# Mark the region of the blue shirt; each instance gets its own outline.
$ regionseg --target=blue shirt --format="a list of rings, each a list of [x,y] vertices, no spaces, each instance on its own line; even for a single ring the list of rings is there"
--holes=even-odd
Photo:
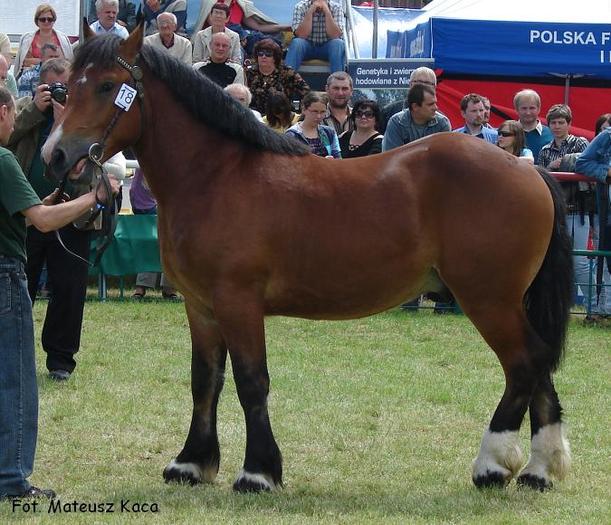
[[[18,83],[17,87],[18,91],[18,98],[29,96],[33,96],[35,89],[39,82],[40,76],[41,62],[32,67],[25,70],[20,77]]]
[[[423,125],[419,125],[413,122],[410,111],[407,108],[402,111],[395,114],[389,119],[384,135],[383,143],[382,147],[384,152],[396,148],[426,136],[441,132],[447,132],[451,130],[450,120],[440,112],[436,112],[435,117]]]
[[[496,144],[498,140],[498,133],[496,129],[484,126],[482,126],[480,133],[476,135],[472,135],[470,131],[466,125],[453,131],[455,132],[462,133],[484,139],[486,141],[493,144]]]
[[[598,134],[579,157],[576,162],[576,172],[595,179],[600,182],[606,182],[606,178],[611,167],[611,128],[607,128],[606,130]]]

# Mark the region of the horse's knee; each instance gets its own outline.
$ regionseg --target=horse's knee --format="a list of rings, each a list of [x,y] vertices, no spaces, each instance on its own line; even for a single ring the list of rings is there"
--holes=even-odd
[[[472,481],[478,488],[489,487],[505,487],[519,471],[523,464],[523,456],[518,443],[518,431],[493,432],[487,429],[483,437],[479,453],[473,464]]]
[[[562,423],[558,422],[540,428],[537,433],[532,436],[531,447],[531,455],[528,463],[521,473],[518,479],[518,484],[539,490],[544,490],[552,487],[552,477],[560,480],[564,479],[570,469],[571,462],[570,447],[565,435]]]
[[[218,472],[219,464],[213,465],[203,466],[190,462],[181,463],[174,459],[166,466],[163,472],[163,476],[166,483],[175,482],[186,484],[193,486],[204,482],[209,483],[214,482]]]

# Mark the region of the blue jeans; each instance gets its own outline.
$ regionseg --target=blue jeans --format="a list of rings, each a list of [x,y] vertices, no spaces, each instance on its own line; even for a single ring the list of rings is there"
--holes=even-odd
[[[38,415],[38,393],[36,379],[32,307],[28,291],[24,265],[18,259],[0,256],[0,451],[0,495],[18,495],[29,489],[30,485],[27,479],[32,474],[37,439]]]
[[[345,44],[343,39],[335,39],[329,40],[321,45],[317,46],[305,39],[295,37],[290,43],[285,60],[285,64],[295,70],[298,70],[303,60],[314,59],[329,60],[331,72],[344,71],[345,67]]]

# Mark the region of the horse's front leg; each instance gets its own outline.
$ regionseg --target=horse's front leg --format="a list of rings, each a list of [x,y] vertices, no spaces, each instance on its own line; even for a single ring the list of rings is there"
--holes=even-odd
[[[226,289],[215,297],[215,312],[229,351],[238,396],[244,412],[246,427],[246,451],[243,467],[232,487],[239,492],[256,492],[273,490],[282,484],[282,461],[281,454],[273,435],[268,413],[267,400],[269,389],[269,379],[266,358],[263,309],[255,294],[232,287],[231,291]]]
[[[217,432],[217,404],[223,386],[227,349],[218,325],[209,312],[197,312],[187,304],[186,308],[192,340],[191,382],[192,386],[193,410],[190,428],[185,444],[179,455],[168,464],[163,473],[166,482],[175,481],[188,483],[192,485],[203,482],[213,482],[218,472],[220,459],[220,453]]]

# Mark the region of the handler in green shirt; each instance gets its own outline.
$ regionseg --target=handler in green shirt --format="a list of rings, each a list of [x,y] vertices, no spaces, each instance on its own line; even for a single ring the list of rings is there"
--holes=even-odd
[[[56,497],[51,489],[40,489],[30,484],[28,478],[32,473],[37,439],[38,397],[36,378],[32,311],[25,273],[26,252],[25,248],[26,220],[41,231],[53,231],[73,221],[96,206],[96,190],[102,203],[107,199],[102,187],[69,202],[53,205],[57,190],[41,201],[26,179],[14,155],[2,146],[6,145],[13,130],[15,119],[15,102],[10,92],[4,87],[0,87],[0,363],[0,473],[0,499],[15,498]],[[110,178],[113,194],[119,191],[119,185],[115,178]]]

